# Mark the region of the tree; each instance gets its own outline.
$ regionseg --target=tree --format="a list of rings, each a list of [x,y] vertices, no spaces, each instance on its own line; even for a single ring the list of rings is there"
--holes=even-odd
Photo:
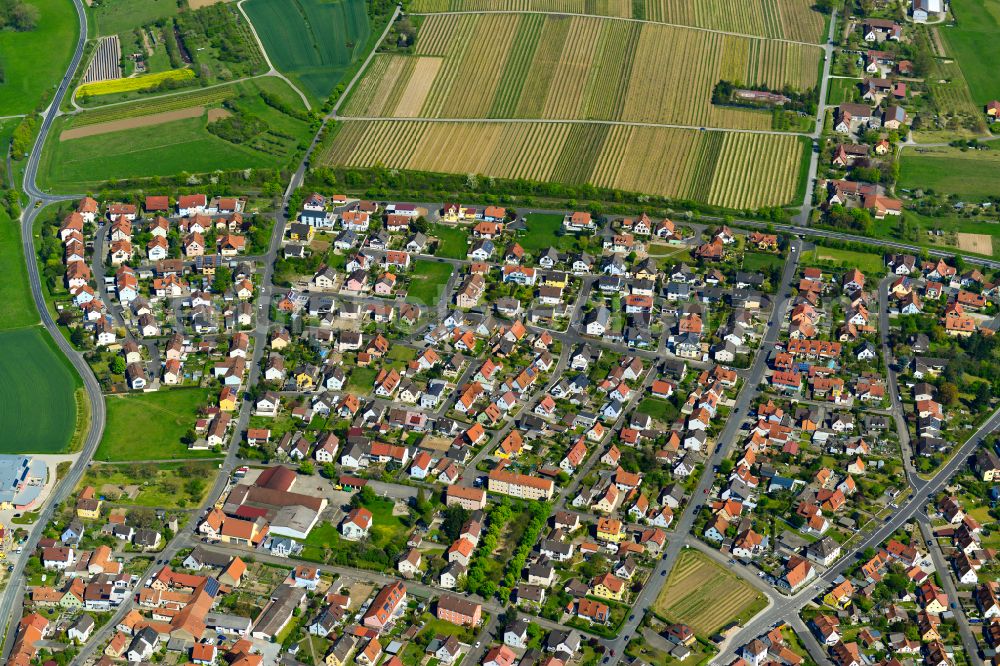
[[[213,291],[220,294],[224,293],[232,287],[233,283],[233,278],[231,269],[226,266],[219,266],[216,270],[212,285]]]
[[[300,463],[299,468],[299,473],[306,475],[312,475],[316,472],[313,464],[310,460],[305,460]]]
[[[434,506],[427,498],[427,494],[425,488],[420,488],[414,503],[414,510],[424,524],[429,525],[433,521],[434,513]]]
[[[150,508],[133,508],[128,511],[128,520],[129,524],[139,527],[150,527],[154,524],[156,517],[154,510]]]
[[[946,406],[953,406],[957,403],[959,393],[958,388],[954,383],[948,382],[943,382],[938,390],[938,397],[942,404]]]
[[[126,367],[126,363],[125,359],[121,356],[114,356],[110,364],[110,369],[113,374],[120,375],[125,373]]]
[[[993,394],[992,388],[990,383],[984,381],[977,384],[975,396],[975,404],[978,409],[988,408]]]
[[[350,502],[350,506],[353,508],[357,508],[374,502],[377,498],[375,492],[370,487],[366,485],[353,495]]]
[[[39,9],[33,5],[22,2],[15,3],[9,13],[10,25],[17,31],[22,32],[34,30],[40,17]]]
[[[70,334],[70,340],[72,344],[76,347],[83,347],[85,343],[86,339],[85,333],[82,327],[77,326],[73,328]]]
[[[454,541],[460,536],[462,527],[469,520],[469,511],[458,505],[447,506],[443,513],[443,520],[441,528],[442,533],[446,535],[450,541]]]

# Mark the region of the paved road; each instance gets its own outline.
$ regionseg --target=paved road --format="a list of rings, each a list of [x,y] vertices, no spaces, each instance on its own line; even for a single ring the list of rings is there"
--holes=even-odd
[[[765,375],[769,353],[775,343],[790,300],[786,295],[795,275],[801,251],[801,241],[795,238],[790,249],[789,256],[785,263],[781,281],[761,344],[749,371],[739,373],[744,383],[721,433],[718,438],[716,449],[705,465],[704,471],[692,497],[677,520],[674,537],[669,540],[659,563],[655,566],[649,583],[640,591],[631,615],[615,640],[607,642],[607,646],[616,651],[611,663],[617,663],[645,613],[653,603],[662,585],[684,547],[686,537],[691,531],[699,508],[707,497],[716,479],[714,468],[730,454],[735,444],[740,426],[748,414],[749,408],[758,394],[760,385]]]
[[[257,304],[256,323],[252,336],[253,347],[246,386],[253,386],[258,380],[262,358],[267,345],[267,337],[270,325],[269,308],[275,289],[273,282],[274,264],[280,248],[287,222],[285,211],[291,196],[302,184],[312,154],[319,142],[322,128],[314,137],[296,170],[291,177],[275,215],[275,222],[267,253],[261,258],[265,266],[259,275],[260,293]],[[238,462],[237,455],[242,434],[248,423],[253,407],[245,393],[235,425],[227,454],[214,484],[201,507],[204,511],[220,499],[228,486],[232,473]],[[84,646],[74,660],[73,664],[84,664],[110,636],[112,629],[131,607],[134,600],[130,599],[118,609],[113,619],[98,630]],[[197,525],[197,520],[193,520],[166,546],[159,559],[169,559],[188,543]],[[142,588],[154,574],[159,565],[153,564],[143,574],[137,587]],[[386,28],[383,38],[400,10],[398,8]],[[351,83],[353,85],[363,68]],[[324,122],[332,118],[332,113]]]
[[[702,229],[711,224],[725,224],[734,229],[766,229],[771,228],[775,231],[797,235],[860,243],[887,251],[902,252],[918,255],[926,251],[931,257],[951,258],[955,256],[955,251],[942,250],[886,239],[863,236],[832,230],[822,229],[806,226],[799,223],[778,223],[740,218],[731,219],[720,216],[703,215],[689,222],[680,220],[680,225],[693,229]],[[963,258],[967,264],[1000,269],[1000,261],[987,258],[968,255]],[[566,209],[552,209],[536,208],[526,209],[518,208],[519,214],[540,213],[566,214]],[[435,212],[443,206],[443,202],[408,202]],[[445,260],[435,257],[429,257],[441,261],[451,261],[457,264],[470,262],[463,260]]]
[[[340,108],[350,95],[353,88],[362,77],[379,50],[377,46],[382,44],[395,22],[402,12],[402,4],[397,6],[392,16],[387,23],[383,32],[376,43],[376,47],[371,50],[365,60],[358,69],[355,74],[333,106],[330,112],[324,119],[318,132],[317,136],[324,131],[326,123],[330,120],[335,119]],[[315,139],[309,150],[310,155],[316,143]]]
[[[890,413],[894,420],[899,440],[901,453],[908,482],[913,486],[918,486],[924,482],[917,474],[913,462],[913,454],[912,445],[899,391],[898,375],[894,365],[889,341],[890,327],[888,287],[896,276],[889,274],[878,284],[879,319],[880,339],[884,363],[886,367],[888,389],[890,397]]]
[[[815,147],[821,137],[825,120],[827,92],[830,76],[830,70],[834,56],[833,38],[836,22],[837,10],[832,10],[827,41],[823,46],[824,58],[823,70],[820,82],[820,87],[814,131],[811,135]],[[820,151],[814,148],[811,153],[809,170],[806,181],[807,185],[804,195],[802,206],[799,213],[795,218],[799,224],[808,225],[812,207],[813,196],[815,187]]]
[[[86,13],[82,0],[74,0],[79,22],[79,37],[71,62],[44,116],[40,131],[27,161],[24,180],[24,189],[30,199],[21,217],[22,250],[25,258],[32,295],[42,323],[56,344],[70,361],[81,378],[89,401],[90,419],[89,430],[84,439],[81,454],[65,476],[58,484],[29,532],[28,540],[23,547],[23,555],[17,559],[0,601],[0,616],[9,624],[2,651],[4,658],[8,657],[13,647],[15,618],[20,618],[25,581],[23,574],[26,561],[37,545],[44,527],[53,517],[56,507],[66,499],[79,482],[102,437],[105,424],[105,405],[99,384],[82,356],[72,348],[50,315],[43,295],[34,243],[33,224],[39,211],[38,205],[60,199],[46,196],[37,189],[35,182],[41,151],[55,115],[82,58],[87,35]]]
[[[940,490],[957,471],[965,466],[969,457],[984,439],[1000,426],[1000,409],[997,409],[983,424],[955,453],[953,457],[927,482],[915,489],[910,499],[897,510],[890,518],[853,548],[846,551],[838,561],[818,578],[829,584],[857,562],[858,554],[870,547],[876,547],[888,538],[898,529],[910,520],[917,516],[929,499]],[[804,593],[800,593],[784,599],[745,625],[731,645],[740,646],[767,630],[776,623],[798,614],[812,596],[810,588]],[[723,657],[736,655],[720,655],[719,664],[728,661]]]
[[[248,362],[248,377],[244,386],[252,386],[257,382],[260,372],[260,364],[267,346],[267,337],[269,330],[269,307],[274,291],[272,279],[275,260],[280,247],[287,221],[284,212],[291,194],[302,182],[306,167],[306,160],[316,144],[315,138],[304,159],[292,176],[288,187],[277,209],[268,252],[263,258],[264,266],[259,274],[260,294],[257,304],[256,325],[252,334],[253,351]],[[248,396],[244,393],[225,459],[220,465],[218,476],[201,507],[202,511],[215,504],[225,491],[229,483],[232,473],[239,461],[237,456],[242,435],[249,421],[252,411],[252,404]],[[73,663],[84,664],[109,637],[114,627],[133,605],[133,597],[118,608],[112,621],[101,627],[82,648]],[[196,527],[197,519],[192,521],[169,542],[157,559],[170,559],[182,548]],[[137,589],[143,587],[159,568],[155,561],[141,576]]]
[[[952,569],[944,556],[939,543],[933,534],[925,513],[920,512],[917,519],[924,539],[927,545],[936,570],[940,577],[943,590],[955,605],[953,611],[965,651],[973,666],[983,666],[983,661],[979,654],[979,647],[971,629],[964,608],[959,600],[957,587],[952,573]]]

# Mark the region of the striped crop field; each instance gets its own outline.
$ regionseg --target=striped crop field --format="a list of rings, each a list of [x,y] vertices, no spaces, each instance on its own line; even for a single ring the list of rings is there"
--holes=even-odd
[[[823,39],[824,16],[812,8],[812,0],[415,0],[411,4],[411,10],[418,13],[507,11],[512,12],[539,12],[601,16],[636,19],[774,39],[782,39],[817,44]]]
[[[124,104],[117,104],[84,111],[72,115],[72,125],[76,127],[160,113],[182,109],[218,104],[237,95],[236,86],[222,86],[185,94],[171,95],[156,99]]]
[[[590,17],[508,13],[492,14],[428,15],[421,27],[415,55],[378,54],[342,111],[344,117],[377,118],[409,117],[475,119],[587,119],[759,130],[771,128],[771,115],[760,111],[711,105],[712,88],[721,79],[778,89],[788,86],[802,90],[816,86],[821,49],[808,45],[696,30],[690,28]]]
[[[789,204],[795,196],[805,148],[797,136],[748,133],[731,133],[620,124],[517,122],[470,122],[383,120],[343,120],[338,133],[319,159],[325,165],[363,168],[378,166],[395,169],[481,175],[500,178],[584,184],[676,198],[692,199],[730,208],[752,208]]]
[[[680,555],[666,582],[653,605],[654,612],[669,621],[687,624],[699,637],[706,638],[731,623],[744,624],[767,605],[765,597],[746,582],[695,550],[685,550]]]

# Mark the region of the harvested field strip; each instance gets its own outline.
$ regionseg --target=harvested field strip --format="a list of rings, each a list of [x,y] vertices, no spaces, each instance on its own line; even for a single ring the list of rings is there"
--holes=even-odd
[[[417,60],[411,57],[399,57],[391,66],[395,66],[396,70],[393,86],[387,90],[383,89],[379,91],[382,99],[376,98],[375,102],[380,105],[381,112],[396,114],[396,108],[402,98],[404,91],[410,87]],[[426,96],[426,90],[423,95]]]
[[[511,117],[515,115],[518,103],[541,37],[544,19],[541,15],[527,15],[522,20],[512,48],[509,54],[502,78],[498,87],[489,113],[491,117]]]
[[[171,110],[216,104],[235,97],[237,92],[234,86],[223,86],[193,93],[180,95],[173,95],[159,99],[140,102],[103,107],[71,115],[73,127],[106,122],[122,119],[162,113]]]
[[[405,89],[401,88],[402,92],[395,104],[395,110],[394,115],[398,117],[418,117],[442,63],[442,58],[426,57],[421,57],[416,59],[412,68],[413,72]]]
[[[199,106],[160,113],[100,123],[91,124],[80,127],[64,130],[60,135],[60,141],[64,141],[142,127],[153,126],[172,121],[199,117],[204,114],[204,107]]]
[[[564,123],[501,122],[463,123],[407,121],[347,121],[320,159],[324,164],[352,167],[382,166],[392,169],[480,174],[491,177],[577,183],[679,198],[691,198],[731,208],[752,208],[789,203],[796,196],[803,146],[798,137],[747,133],[727,133],[653,127]]]

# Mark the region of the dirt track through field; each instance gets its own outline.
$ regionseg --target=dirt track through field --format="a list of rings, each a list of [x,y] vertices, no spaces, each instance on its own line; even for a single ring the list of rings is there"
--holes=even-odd
[[[197,106],[188,108],[136,117],[99,123],[66,130],[60,134],[60,141],[65,141],[103,134],[156,125],[178,120],[194,118],[202,116],[205,110],[203,106]],[[210,120],[215,120],[210,115]]]

